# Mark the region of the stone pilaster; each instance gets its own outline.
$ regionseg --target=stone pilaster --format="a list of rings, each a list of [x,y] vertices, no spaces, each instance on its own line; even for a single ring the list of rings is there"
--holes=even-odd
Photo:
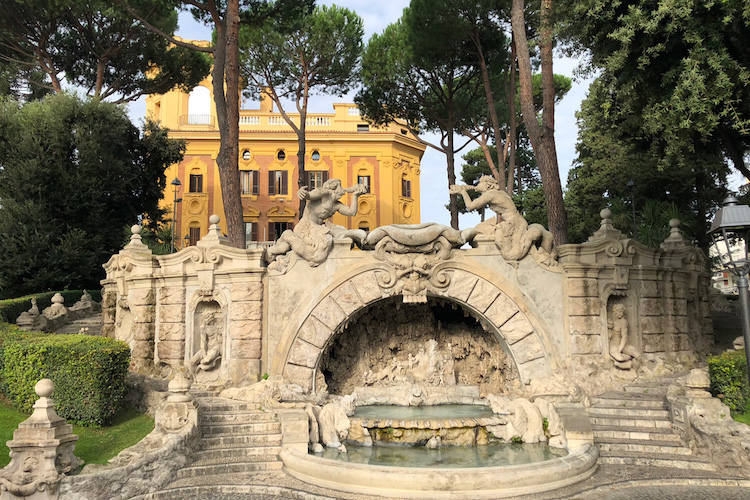
[[[158,334],[157,355],[159,359],[166,362],[183,360],[185,356],[185,346],[186,334],[185,311],[186,293],[183,287],[165,287],[159,288],[159,309],[160,319],[158,327]]]

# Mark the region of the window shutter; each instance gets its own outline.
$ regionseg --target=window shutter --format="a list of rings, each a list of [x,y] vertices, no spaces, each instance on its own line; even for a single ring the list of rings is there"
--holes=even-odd
[[[258,241],[258,223],[256,222],[252,222],[251,225],[251,241]]]
[[[275,171],[269,171],[269,177],[268,175],[269,183],[269,189],[268,194],[270,195],[274,195],[276,194],[275,185]],[[273,242],[273,239],[269,240]]]
[[[278,194],[284,194],[284,195],[288,194],[288,172],[286,171],[282,171],[281,174],[282,174],[281,179],[281,192]]]
[[[276,240],[275,233],[275,226],[273,222],[269,222],[268,225],[268,241],[274,241]]]
[[[329,179],[329,175],[328,171],[323,171],[322,176],[322,182],[325,183]]]
[[[255,170],[256,171],[252,171],[252,194],[255,195],[259,195],[259,171]],[[257,226],[256,228],[256,237],[257,235]]]
[[[203,193],[203,176],[201,175],[199,176],[198,177],[198,188],[197,192],[202,193]]]

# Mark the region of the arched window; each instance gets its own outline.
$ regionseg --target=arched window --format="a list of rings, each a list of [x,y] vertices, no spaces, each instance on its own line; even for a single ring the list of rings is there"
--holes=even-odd
[[[211,98],[209,89],[202,86],[198,86],[190,92],[188,100],[188,124],[195,125],[206,125],[210,124],[211,102]]]

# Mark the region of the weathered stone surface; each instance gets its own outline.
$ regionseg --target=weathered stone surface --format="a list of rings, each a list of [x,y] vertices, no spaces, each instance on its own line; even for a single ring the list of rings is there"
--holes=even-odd
[[[317,318],[332,330],[336,328],[341,323],[346,319],[346,315],[336,303],[331,296],[328,296],[320,302],[315,308],[312,313],[313,316]]]
[[[352,314],[364,305],[355,288],[351,282],[346,282],[334,290],[330,295],[330,296],[344,312],[348,316]]]
[[[320,349],[298,338],[293,344],[288,355],[287,361],[294,364],[314,368],[316,364],[321,351]]]
[[[572,297],[567,300],[568,306],[568,314],[571,316],[587,316],[600,314],[601,310],[601,300],[597,297]]]
[[[663,352],[666,350],[666,346],[665,337],[663,334],[658,334],[654,335],[643,335],[643,349],[645,353]]]
[[[655,317],[641,317],[640,320],[641,330],[643,334],[662,334],[665,330],[664,321],[664,317]]]
[[[449,296],[463,302],[467,301],[467,300],[478,280],[477,276],[457,269],[453,274],[450,285],[446,293]]]
[[[263,297],[263,289],[261,281],[249,283],[235,284],[230,287],[231,301],[261,301]]]
[[[140,358],[149,359],[153,358],[154,352],[154,341],[134,341],[133,346],[131,352],[131,358]]]
[[[500,327],[514,315],[519,311],[519,310],[515,303],[505,294],[501,293],[487,310],[484,315],[496,326]]]
[[[602,330],[602,319],[598,316],[571,316],[569,319],[569,325],[571,334],[576,335],[587,335],[600,334]]]
[[[660,316],[664,314],[663,300],[658,298],[643,298],[640,302],[640,314],[643,316]]]
[[[530,334],[534,332],[534,328],[522,312],[519,312],[502,325],[500,328],[501,333],[508,343],[513,344]]]
[[[383,297],[381,289],[377,283],[376,275],[374,271],[369,271],[353,277],[350,281],[354,286],[360,298],[366,303],[368,303]]]
[[[320,348],[324,347],[332,334],[332,330],[326,326],[319,320],[311,315],[303,324],[299,333],[299,337],[307,342],[312,344]]]
[[[135,323],[132,328],[133,334],[133,338],[136,340],[154,340],[155,325],[152,323]]]
[[[522,379],[527,382],[533,378],[538,377],[542,378],[550,375],[549,367],[545,358],[539,358],[523,362],[519,362],[518,369]]]
[[[113,308],[102,309],[102,318],[103,324],[107,325],[110,324],[114,324],[116,320],[116,308],[112,307]]]
[[[586,278],[573,278],[567,280],[567,289],[569,297],[596,297],[599,295],[598,288],[598,282],[596,279]]]
[[[494,302],[501,292],[498,288],[489,282],[483,279],[479,279],[467,302],[473,307],[482,313],[486,311],[489,306]]]
[[[157,349],[158,357],[163,360],[179,360],[184,358],[185,354],[185,350],[184,341],[160,341],[157,345]]]
[[[286,364],[284,368],[283,374],[284,380],[291,381],[296,384],[301,386],[305,390],[311,390],[313,385],[313,377],[314,373],[311,368],[289,364]]]
[[[230,338],[235,339],[260,339],[262,334],[261,324],[261,320],[248,320],[246,321],[232,321],[229,328]]]
[[[639,293],[641,297],[660,297],[658,282],[654,281],[638,281]]]
[[[693,343],[691,341],[688,334],[678,334],[674,336],[676,350],[685,351],[693,351],[694,349]]]
[[[673,304],[673,314],[677,316],[687,316],[687,306],[686,301],[681,299],[676,299]]]
[[[261,356],[261,343],[259,339],[251,339],[247,340],[237,339],[233,339],[231,342],[231,354],[234,359],[259,359]]]
[[[131,311],[133,314],[133,323],[154,323],[155,319],[155,306],[145,305],[143,306],[131,306]]]
[[[105,292],[102,297],[102,308],[111,308],[116,306],[117,300],[117,292]]]
[[[175,323],[185,323],[185,306],[180,304],[181,305],[161,305],[159,309],[160,322]]]
[[[159,292],[159,302],[162,304],[181,304],[185,303],[186,297],[186,293],[184,288],[178,287],[162,287]]]
[[[146,289],[138,289],[132,290],[131,295],[131,304],[136,305],[151,305],[155,304],[155,298],[153,289],[150,288]]]
[[[603,352],[601,337],[600,335],[571,335],[571,350],[573,354],[599,354]]]
[[[159,328],[159,341],[174,341],[185,340],[186,332],[185,325],[181,323],[160,323]]]
[[[510,346],[518,363],[522,363],[539,358],[544,356],[544,349],[541,343],[535,335],[530,335]]]
[[[106,324],[102,326],[102,336],[105,337],[114,338],[115,334],[115,325],[113,324]]]
[[[675,330],[680,333],[688,333],[688,318],[685,316],[677,316],[673,318]]]
[[[230,305],[230,318],[232,321],[247,320],[261,320],[262,311],[260,302],[235,302]]]

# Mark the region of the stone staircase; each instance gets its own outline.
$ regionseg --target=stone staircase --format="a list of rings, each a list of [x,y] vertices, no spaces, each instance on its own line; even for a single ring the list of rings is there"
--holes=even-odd
[[[712,471],[714,467],[700,458],[693,456],[691,449],[683,445],[680,434],[672,428],[666,397],[666,393],[669,381],[661,383],[635,383],[624,387],[624,391],[611,391],[592,398],[592,404],[588,410],[594,432],[594,440],[600,452],[599,463],[613,465],[634,465]]]
[[[71,322],[63,326],[54,332],[57,334],[76,334],[83,333],[89,335],[100,335],[102,328],[102,313],[96,313],[96,314],[80,319]]]

